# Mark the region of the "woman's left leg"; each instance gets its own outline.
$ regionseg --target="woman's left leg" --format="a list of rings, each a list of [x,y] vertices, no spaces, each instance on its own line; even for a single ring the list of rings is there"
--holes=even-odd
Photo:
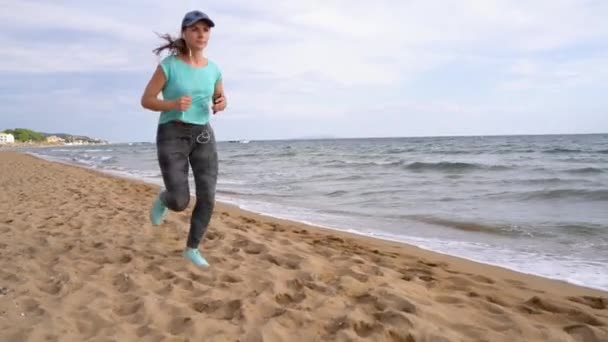
[[[197,249],[208,227],[212,214],[214,208],[216,187],[218,174],[218,155],[214,133],[210,125],[208,124],[201,127],[195,143],[190,154],[190,162],[193,172],[196,190],[196,203],[191,216],[191,224],[187,242],[187,247]]]

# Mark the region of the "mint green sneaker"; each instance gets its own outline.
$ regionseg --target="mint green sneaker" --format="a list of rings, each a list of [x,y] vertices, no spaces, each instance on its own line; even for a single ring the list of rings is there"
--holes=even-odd
[[[197,248],[186,248],[186,249],[183,253],[184,257],[192,262],[196,265],[202,267],[208,267],[209,265],[205,258],[201,255],[199,249]]]
[[[165,216],[167,215],[168,209],[162,202],[160,198],[161,193],[160,191],[153,203],[150,213],[150,219],[153,225],[160,225]]]

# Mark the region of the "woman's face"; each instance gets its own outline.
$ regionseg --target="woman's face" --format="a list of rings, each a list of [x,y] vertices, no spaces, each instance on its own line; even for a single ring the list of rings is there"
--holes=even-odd
[[[205,21],[199,21],[192,25],[185,28],[183,32],[183,37],[187,44],[190,49],[195,50],[203,50],[207,45],[209,39],[210,33],[210,27]]]

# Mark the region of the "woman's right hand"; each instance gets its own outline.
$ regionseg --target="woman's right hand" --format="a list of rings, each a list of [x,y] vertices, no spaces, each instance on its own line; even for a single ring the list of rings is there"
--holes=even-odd
[[[174,109],[178,111],[187,111],[190,107],[192,102],[192,98],[189,96],[183,96],[179,98],[174,100],[173,99],[174,105]]]

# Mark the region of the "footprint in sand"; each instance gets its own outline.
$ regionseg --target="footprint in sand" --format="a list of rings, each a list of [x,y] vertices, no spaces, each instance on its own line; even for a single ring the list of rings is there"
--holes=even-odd
[[[198,274],[191,272],[188,273],[188,278],[192,280],[194,282],[209,286],[211,286],[211,287],[215,285],[215,276],[212,274],[206,274],[200,273],[202,274]]]
[[[407,335],[397,332],[393,330],[388,330],[389,341],[396,342],[416,342],[416,340],[412,334],[408,333],[407,334]],[[448,340],[437,340],[431,339],[428,341],[435,342],[452,342]]]
[[[251,240],[241,235],[237,234],[235,237],[235,241],[232,244],[233,247],[243,249],[244,253],[256,255],[267,251],[267,247],[265,245],[251,241]]]
[[[434,268],[436,267],[445,268],[449,265],[447,263],[439,262],[440,263],[430,262],[426,260],[422,259],[420,260],[418,260],[418,264]]]
[[[353,323],[353,328],[354,330],[358,336],[363,338],[367,338],[376,333],[381,333],[384,329],[384,328],[381,324],[377,323],[371,323],[363,321]]]
[[[377,296],[374,295],[369,293],[365,293],[357,295],[352,296],[352,297],[354,301],[357,305],[368,305],[372,306],[377,310],[383,310],[387,307],[385,303],[380,301]]]
[[[20,272],[14,272],[16,273],[10,272],[6,272],[1,269],[0,270],[0,279],[1,279],[8,282],[15,283],[22,283],[26,281],[24,280],[22,280],[18,275],[17,277],[17,273],[19,273],[24,274]]]
[[[241,231],[246,232],[249,230],[249,227],[246,225],[236,223],[232,222],[226,222],[226,224],[229,228]]]
[[[30,298],[27,298],[21,301],[19,306],[27,317],[38,317],[43,315],[47,312],[41,307],[39,302],[35,300]]]
[[[134,290],[135,286],[134,282],[131,279],[126,273],[120,273],[122,274],[118,274],[113,277],[112,284],[117,291],[121,293],[125,293]]]
[[[331,322],[324,327],[325,331],[330,335],[334,335],[335,334],[341,330],[350,328],[351,326],[350,322],[346,316],[342,316],[331,320]]]
[[[390,310],[383,311],[377,312],[373,314],[374,318],[381,323],[386,325],[386,324],[403,329],[403,328],[408,327],[410,328],[414,326],[411,321],[401,313]]]
[[[155,291],[156,294],[163,297],[167,297],[173,292],[174,286],[171,284],[167,284]]]
[[[51,295],[57,295],[61,292],[62,286],[61,282],[57,281],[52,282],[48,283],[41,285],[43,286],[38,286],[41,291]]]
[[[143,271],[146,273],[150,273],[155,279],[159,281],[166,280],[170,280],[175,278],[176,276],[174,272],[169,271],[165,271],[158,266],[156,265],[150,265]]]
[[[417,309],[415,305],[407,299],[394,294],[385,292],[384,291],[379,293],[380,298],[383,305],[398,311],[413,314],[417,314]]]
[[[250,242],[245,246],[243,248],[244,252],[248,254],[257,255],[267,251],[268,250],[266,246],[259,243],[251,242]]]
[[[239,254],[240,248],[236,247],[225,246],[222,250],[222,253],[226,255],[231,255],[231,260],[239,262],[237,265],[239,264],[246,259],[245,257]]]
[[[327,334],[328,335],[324,337],[328,340],[334,340],[334,337],[338,332],[349,329],[354,331],[359,337],[372,340],[383,340],[405,342],[416,342],[415,338],[410,334],[405,335],[390,328],[381,339],[380,336],[372,337],[375,334],[381,334],[386,331],[386,330],[383,324],[390,324],[386,320],[391,321],[397,328],[402,329],[405,327],[411,327],[411,323],[406,323],[410,320],[404,321],[387,312],[387,314],[378,316],[379,319],[375,322],[371,323],[363,321],[351,322],[345,315],[331,320],[329,324],[325,325],[324,329]],[[388,339],[386,339],[385,335],[388,335]],[[399,326],[400,323],[404,326]]]
[[[418,279],[426,283],[427,287],[431,287],[436,283],[436,279],[433,277],[434,273],[430,269],[424,268],[406,268],[399,271],[402,275],[401,279],[407,281],[412,281]]]
[[[300,264],[303,258],[299,256],[291,254],[286,254],[283,256],[276,256],[269,253],[261,256],[262,259],[271,263],[278,266],[285,268],[289,270],[295,270],[300,269]]]
[[[372,276],[380,276],[378,277],[384,276],[384,273],[379,266],[373,265],[369,265],[364,263],[358,266],[358,267],[360,271],[364,274]]]
[[[341,238],[336,236],[330,235],[325,238],[326,243],[327,242],[330,242],[331,245],[341,245],[345,243],[345,241]]]
[[[575,341],[592,342],[600,342],[600,340],[595,333],[593,329],[585,325],[571,325],[563,328],[564,331],[573,337]]]
[[[183,278],[178,276],[176,276],[172,281],[174,285],[184,290],[191,291],[194,289],[194,285],[192,281],[193,280]]]
[[[285,232],[286,230],[286,229],[277,224],[273,223],[272,223],[267,224],[271,227],[271,231],[274,232]]]
[[[496,305],[503,307],[510,307],[510,305],[509,305],[498,297],[493,295],[484,296],[486,297],[484,298],[489,302]]]
[[[596,297],[587,296],[583,296],[581,297],[568,297],[568,301],[569,300],[576,303],[582,304],[594,309],[599,310],[606,310],[608,307],[608,298]]]
[[[367,283],[369,278],[367,275],[360,273],[354,271],[350,269],[342,269],[337,272],[338,275],[341,276],[347,275],[353,278],[362,283]]]
[[[280,293],[275,295],[275,300],[278,304],[283,305],[297,304],[303,301],[307,297],[304,291],[304,287],[301,282],[297,279],[293,279],[286,282],[287,287],[293,291],[293,293]]]
[[[594,326],[603,326],[604,324],[595,317],[578,309],[574,308],[561,307],[541,298],[534,296],[519,307],[521,311],[530,314],[541,314],[543,311],[555,314],[561,314],[565,315],[570,319],[577,322]]]
[[[259,296],[263,293],[274,293],[274,284],[272,281],[264,280],[259,280],[257,279],[247,284],[249,288],[246,297],[251,299]]]
[[[334,255],[335,251],[334,249],[330,248],[323,247],[321,246],[317,246],[313,240],[314,249],[314,253],[315,253],[323,257],[324,258],[330,258]]]
[[[446,282],[445,289],[448,290],[452,291],[471,292],[471,288],[474,284],[475,283],[471,280],[467,278],[458,276],[450,276],[446,278]]]
[[[226,273],[219,277],[221,282],[230,283],[237,283],[242,282],[242,279],[239,277],[238,276]]]
[[[567,316],[574,321],[581,323],[586,324],[593,326],[604,326],[605,324],[597,319],[597,318],[585,312],[581,311],[577,309],[571,309],[567,312]]]
[[[301,291],[304,287],[304,286],[301,280],[296,278],[294,279],[288,280],[286,283],[287,288],[288,288],[294,291]]]
[[[168,332],[173,335],[188,335],[192,330],[194,323],[191,317],[178,316],[173,318],[172,318],[168,325]]]
[[[121,317],[133,315],[141,310],[143,306],[143,302],[139,298],[121,300],[120,303],[113,310],[117,315]]]
[[[249,224],[257,224],[258,222],[254,219],[248,218],[250,217],[240,216],[240,219],[245,222]]]
[[[55,342],[60,341],[60,338],[56,335],[50,334],[46,334],[44,337],[44,341],[49,342]]]
[[[467,341],[471,340],[472,341],[482,341],[483,339],[482,337],[486,334],[486,330],[483,328],[474,325],[466,324],[461,324],[457,323],[452,325],[454,329],[459,331],[468,337]]]
[[[503,307],[496,304],[490,301],[485,301],[481,300],[483,301],[479,301],[479,306],[484,310],[485,310],[491,314],[505,317],[507,314]]]
[[[292,290],[299,291],[304,287],[309,289],[326,295],[329,291],[329,289],[315,281],[310,273],[306,272],[299,272],[294,279],[287,281],[287,287]]]
[[[124,254],[119,258],[118,262],[124,264],[130,263],[133,259],[131,255],[129,254]]]
[[[47,294],[52,295],[58,295],[62,291],[64,283],[68,281],[69,279],[69,275],[66,279],[65,276],[63,279],[59,278],[52,277],[47,281],[44,282],[40,285],[38,285],[39,290]]]
[[[445,304],[461,304],[465,301],[464,300],[458,297],[454,296],[442,295],[440,295],[435,297],[435,301]]]
[[[414,314],[417,312],[415,305],[405,299],[392,294],[382,293],[377,296],[373,294],[367,293],[354,297],[354,300],[357,305],[369,305],[371,310],[369,311],[376,310],[372,315],[378,321],[384,324],[389,324],[399,328],[412,326],[411,321],[403,313]]]
[[[100,330],[104,328],[112,326],[112,323],[104,319],[96,313],[92,312],[85,308],[82,312],[77,313],[76,325],[78,332],[82,335],[83,341],[93,337],[97,336]]]
[[[192,309],[199,313],[203,313],[207,314],[213,318],[217,319],[226,320],[235,320],[240,321],[244,318],[242,310],[242,300],[211,300],[209,301],[198,301],[192,304]]]
[[[495,281],[487,277],[480,275],[470,275],[470,278],[478,282],[485,284],[494,284],[495,282]]]
[[[291,246],[293,242],[288,239],[279,239],[278,241],[281,245],[286,246]]]
[[[222,240],[225,238],[225,234],[220,232],[217,232],[213,230],[211,230],[205,235],[205,239],[208,240],[213,241],[218,240]]]
[[[526,290],[529,288],[527,288],[525,283],[517,280],[507,279],[503,280],[510,285],[514,286],[517,288]]]
[[[136,329],[136,335],[138,338],[142,338],[145,336],[147,340],[152,341],[161,341],[165,338],[164,337],[150,327],[149,324],[146,324],[142,325]]]

